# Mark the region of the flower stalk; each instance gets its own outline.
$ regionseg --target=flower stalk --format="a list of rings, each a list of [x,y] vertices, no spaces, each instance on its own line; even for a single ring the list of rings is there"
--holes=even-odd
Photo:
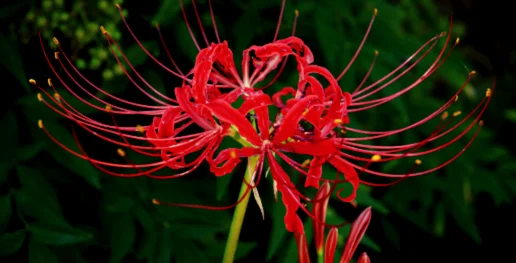
[[[243,198],[241,202],[236,206],[231,224],[222,262],[225,263],[233,263],[238,244],[240,234],[248,203],[251,195],[248,192],[248,186],[245,182],[252,182],[252,177],[256,169],[259,158],[259,156],[253,156],[248,159],[248,163],[244,178],[239,195],[238,199]]]

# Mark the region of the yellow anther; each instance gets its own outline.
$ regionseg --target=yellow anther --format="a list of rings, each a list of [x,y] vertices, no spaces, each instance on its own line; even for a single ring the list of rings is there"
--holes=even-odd
[[[381,156],[376,154],[377,155],[373,155],[371,158],[371,161],[376,162],[380,161],[382,158]]]
[[[115,6],[120,9],[122,7],[117,3],[116,2]]]
[[[286,140],[289,142],[294,142],[294,139],[291,137],[290,137]]]
[[[416,165],[421,165],[422,163],[423,162],[419,159],[416,159],[415,162]]]
[[[299,12],[296,8],[295,12],[295,16],[299,16]]]
[[[377,16],[378,12],[378,10],[376,7],[374,10],[374,16]]]
[[[136,128],[137,131],[141,133],[145,132],[145,130],[143,126],[139,125],[137,125]]]
[[[52,86],[52,82],[50,78],[48,78],[48,82],[47,80],[49,86]]]
[[[59,58],[59,52],[54,52],[54,56],[57,61]]]
[[[342,119],[335,119],[334,122],[336,125],[339,125],[343,123]]]
[[[478,124],[479,126],[483,126],[484,125],[484,121],[482,120],[480,120]]]
[[[154,198],[153,197],[152,202],[153,204],[158,205],[162,203],[158,200]]]
[[[447,33],[443,31],[443,32],[440,33],[439,37],[444,37]]]
[[[39,94],[38,92],[37,97],[38,101],[43,101],[43,98],[40,92]]]
[[[441,119],[444,120],[448,118],[449,114],[446,110],[445,112],[443,112],[442,116],[441,114]]]
[[[111,112],[112,108],[110,105],[106,105],[105,108],[105,109],[107,112]]]
[[[455,97],[455,102],[458,101],[459,96],[457,94]]]
[[[308,167],[308,166],[311,162],[311,160],[310,159],[306,159],[302,164],[301,166],[304,168]]]
[[[357,207],[357,202],[358,201],[354,200],[349,203],[355,208]]]
[[[103,34],[107,34],[108,33],[103,26],[100,26],[101,33]]]
[[[474,70],[473,69],[470,73],[470,75],[475,75],[477,72]]]
[[[308,109],[304,109],[306,110],[302,113],[302,116],[306,116],[306,114],[307,114],[309,110]]]
[[[376,56],[380,55],[379,54],[379,51],[378,50],[374,50],[375,57]]]
[[[57,38],[55,37],[53,37],[53,42],[57,45],[59,45],[59,42]]]
[[[43,124],[42,120],[40,120],[42,119],[38,120],[38,127],[42,129],[44,127]]]
[[[117,152],[119,156],[123,157],[127,156],[126,155],[125,151],[119,148],[118,150],[117,148]]]
[[[237,154],[236,151],[232,150],[231,152],[230,150],[230,157],[234,159],[237,158]]]
[[[455,42],[455,44],[459,44],[460,40],[460,38],[457,38]]]
[[[488,89],[487,87],[485,95],[486,97],[490,97],[492,93],[492,91],[489,87]]]
[[[34,79],[29,79],[29,83],[32,84],[34,84],[35,86],[36,82]]]
[[[456,117],[462,114],[462,112],[460,111],[456,111],[453,113],[453,117]]]
[[[54,93],[54,95],[53,95],[56,101],[57,99],[59,101],[61,97],[60,96],[58,93]]]

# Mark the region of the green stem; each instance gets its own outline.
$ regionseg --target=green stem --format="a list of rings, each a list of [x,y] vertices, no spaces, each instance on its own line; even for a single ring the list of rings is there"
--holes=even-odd
[[[225,250],[224,255],[222,262],[225,263],[232,263],[234,259],[237,248],[242,225],[245,215],[246,209],[250,199],[251,194],[247,191],[249,186],[244,182],[251,182],[253,172],[256,167],[260,156],[253,156],[249,158],[247,169],[246,169],[244,180],[242,183],[238,199],[239,201],[246,192],[247,194],[240,203],[236,206],[233,217]]]
[[[317,255],[318,253],[318,261],[316,262],[320,263],[324,263],[324,253],[323,255],[322,250],[320,254],[318,251]]]

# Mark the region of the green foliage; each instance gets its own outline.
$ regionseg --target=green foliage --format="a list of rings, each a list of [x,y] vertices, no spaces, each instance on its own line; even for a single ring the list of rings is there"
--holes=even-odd
[[[64,35],[60,39],[78,67],[86,70],[85,76],[101,79],[103,89],[115,95],[124,95],[135,89],[123,74],[99,32],[98,25],[103,24],[115,40],[119,41],[132,66],[158,91],[171,96],[176,83],[165,70],[157,69],[131,37],[123,38],[121,32],[123,26],[112,1],[100,1],[95,5],[85,1],[71,1],[69,6],[58,0],[45,0],[39,5],[29,5],[29,1],[23,1],[4,8],[0,11],[0,20],[11,19],[11,13],[24,12],[20,19],[11,21],[14,33],[0,35],[0,50],[2,65],[19,84],[10,88],[23,90],[22,95],[11,99],[16,103],[2,118],[3,135],[0,139],[0,185],[8,190],[0,194],[0,257],[21,253],[28,253],[29,262],[85,262],[90,249],[106,251],[98,261],[123,262],[135,259],[142,262],[220,262],[231,217],[230,211],[210,211],[152,205],[151,198],[180,203],[224,205],[234,202],[234,182],[240,182],[239,170],[222,178],[216,178],[208,173],[193,174],[194,178],[165,181],[142,178],[114,178],[100,172],[89,163],[57,147],[36,124],[41,117],[47,130],[72,150],[80,152],[73,137],[69,122],[38,102],[27,81],[27,72],[39,80],[47,77],[46,72],[31,63],[38,59],[43,60],[39,50],[29,50],[37,28],[43,28],[43,40],[49,42],[56,31]],[[386,0],[364,1],[324,1],[309,0],[288,2],[279,37],[290,36],[294,9],[300,10],[296,33],[313,47],[316,63],[325,66],[338,75],[352,57],[362,38],[375,7],[380,10],[370,36],[356,62],[340,82],[344,90],[351,91],[360,83],[374,56],[374,49],[380,53],[368,83],[383,77],[414,52],[424,42],[448,27],[446,14],[442,14],[428,1],[401,1],[397,6]],[[370,205],[394,245],[401,244],[395,224],[382,215],[399,214],[420,228],[438,236],[445,236],[450,218],[455,220],[464,232],[478,243],[482,238],[474,220],[474,203],[480,193],[487,193],[498,206],[511,202],[516,194],[516,159],[505,146],[497,143],[494,132],[484,127],[481,134],[463,156],[445,168],[439,176],[435,174],[407,180],[380,193],[376,189],[363,186],[359,188],[356,200],[360,208]],[[406,126],[436,110],[444,100],[430,95],[446,86],[444,92],[448,97],[462,84],[470,70],[459,48],[435,75],[401,98],[379,108],[351,116],[354,128],[383,131]],[[233,4],[238,10],[230,19],[215,11],[222,39],[227,39],[237,59],[245,47],[272,39],[276,23],[269,18],[278,14],[280,1],[235,0]],[[239,245],[236,258],[244,261],[250,253],[259,249],[266,251],[262,257],[270,262],[293,262],[298,255],[293,237],[284,228],[284,206],[274,202],[270,178],[262,180],[265,190],[260,190],[268,224],[266,243],[244,240]],[[157,23],[175,39],[170,52],[189,58],[188,66],[198,53],[183,22],[177,1],[162,0],[148,13],[137,15],[146,18],[148,31],[153,30],[151,24]],[[483,97],[482,73],[468,87],[452,110],[470,109]],[[422,168],[430,168],[438,165],[464,148],[467,138],[423,160]],[[437,122],[381,142],[387,143],[410,143],[430,134]],[[426,67],[416,67],[407,77],[399,80],[381,95],[391,94],[413,82],[425,72]],[[156,35],[142,37],[142,44],[161,61],[167,61]],[[382,172],[405,173],[413,164],[401,161],[378,167]],[[58,88],[58,92],[81,112],[88,115],[97,112]],[[337,223],[355,218],[342,217],[340,207],[332,204],[328,213],[328,222]],[[298,78],[292,74],[281,78],[270,90],[292,85]],[[494,108],[494,114],[516,122],[516,111],[511,108],[504,110]],[[367,235],[362,244],[371,250],[383,251],[373,236]],[[202,8],[201,19],[207,20],[205,30],[212,30],[207,8]],[[465,33],[465,27],[459,23],[453,33],[452,41]],[[339,247],[343,246],[348,229],[344,227],[339,233]],[[133,154],[128,157],[135,163],[149,162],[143,157]],[[115,151],[102,149],[108,159],[118,158]],[[306,219],[307,240],[312,243],[312,229]],[[335,172],[328,168],[324,176],[330,179]],[[190,26],[196,26],[196,19],[190,14]],[[207,1],[195,1],[200,6],[206,6]],[[189,1],[184,1],[189,12],[192,8]],[[255,222],[256,218],[247,217],[245,222]],[[198,43],[204,43],[197,31]],[[61,247],[66,247],[69,253],[62,253]],[[430,65],[430,58],[422,64]],[[28,251],[22,252],[25,243]],[[24,56],[26,51],[34,56]],[[130,70],[126,62],[121,63]]]

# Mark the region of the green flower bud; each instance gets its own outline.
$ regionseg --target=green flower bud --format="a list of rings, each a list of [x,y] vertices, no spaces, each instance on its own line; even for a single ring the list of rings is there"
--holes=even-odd
[[[90,69],[94,70],[99,68],[101,64],[101,61],[97,58],[92,58],[90,62],[90,66],[89,64]]]
[[[52,9],[52,1],[48,0],[44,0],[42,3],[42,7],[44,10],[48,10]]]
[[[41,16],[37,18],[36,25],[38,27],[43,27],[47,25],[47,19],[45,17]]]
[[[107,80],[109,80],[113,78],[114,77],[113,72],[109,69],[105,69],[102,74],[103,78]]]
[[[121,67],[120,68],[120,64],[119,66],[118,64],[114,66],[113,70],[116,75],[123,75],[124,73]]]
[[[83,40],[85,36],[85,31],[81,28],[77,28],[79,29],[76,29],[75,33],[75,37],[79,40]]]
[[[81,69],[85,69],[87,65],[86,61],[83,59],[78,59],[76,62],[76,64],[77,68]]]

